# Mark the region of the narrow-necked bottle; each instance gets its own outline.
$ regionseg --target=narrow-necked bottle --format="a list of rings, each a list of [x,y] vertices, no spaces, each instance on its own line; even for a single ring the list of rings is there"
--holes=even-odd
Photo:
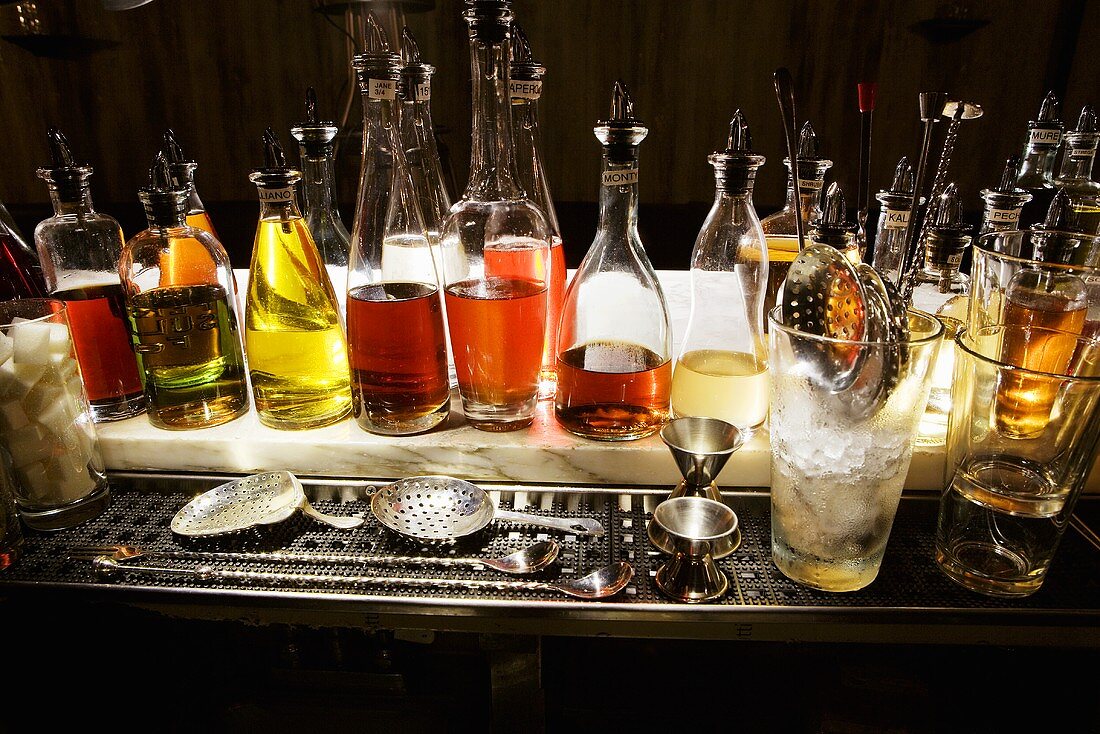
[[[962,207],[956,185],[950,182],[931,205],[928,214],[929,222],[928,233],[922,248],[925,254],[924,267],[917,273],[917,284],[913,296],[913,306],[935,314],[952,296],[969,294],[970,278],[960,270],[964,255],[972,240],[971,228],[963,220]]]
[[[583,437],[604,440],[631,440],[655,433],[669,420],[672,365],[670,320],[664,292],[647,256],[637,228],[639,175],[638,148],[649,129],[635,116],[633,102],[623,82],[615,82],[609,118],[598,122],[593,131],[603,147],[598,229],[593,242],[566,290],[558,341],[555,417],[564,428]]]
[[[1010,156],[1006,161],[999,183],[994,188],[984,189],[980,192],[984,203],[982,220],[979,231],[979,236],[992,232],[1016,230],[1020,228],[1021,217],[1024,206],[1033,198],[1031,194],[1017,186],[1017,175],[1021,161],[1018,156]],[[1020,252],[1008,253],[1016,257]]]
[[[221,243],[210,232],[187,224],[190,186],[173,183],[167,158],[162,151],[154,161],[148,186],[139,191],[149,226],[126,242],[120,260],[119,273],[126,295],[131,336],[142,373],[149,423],[164,429],[198,429],[227,422],[247,412],[249,403],[233,273],[229,259]],[[207,261],[206,266],[165,272],[165,263],[179,262],[173,252],[183,248],[187,258],[197,262],[200,250]]]
[[[1059,115],[1059,101],[1051,90],[1043,100],[1036,118],[1028,123],[1027,137],[1016,182],[1017,187],[1031,194],[1034,200],[1025,208],[1025,217],[1030,211],[1031,215],[1021,226],[1042,222],[1055,194],[1054,169],[1056,158],[1062,142],[1064,124]]]
[[[174,131],[170,128],[163,136],[164,146],[162,150],[166,159],[173,187],[186,189],[189,193],[187,203],[186,222],[188,226],[204,230],[220,242],[212,221],[198,194],[194,181],[197,164],[185,156]],[[163,252],[163,260],[159,268],[164,285],[185,280],[200,282],[216,280],[218,276],[204,246],[196,240],[186,240]]]
[[[1100,135],[1097,126],[1097,116],[1092,107],[1087,105],[1082,108],[1074,130],[1066,132],[1064,138],[1064,151],[1059,175],[1055,179],[1055,185],[1066,192],[1079,227],[1086,233],[1100,236],[1100,184],[1092,179],[1092,172]],[[1100,265],[1100,253],[1089,253],[1084,262],[1091,266]]]
[[[299,144],[302,175],[301,190],[304,203],[304,216],[314,242],[338,292],[343,291],[344,283],[336,283],[336,278],[344,276],[343,269],[348,266],[349,234],[340,216],[335,196],[333,141],[339,130],[333,122],[318,120],[316,93],[312,87],[308,87],[305,98],[306,120],[291,127],[291,134]]]
[[[550,244],[550,232],[545,213],[526,195],[518,180],[510,114],[509,65],[512,14],[510,2],[503,0],[467,0],[464,16],[469,26],[473,91],[473,114],[470,176],[466,190],[445,219],[441,241],[448,328],[465,417],[477,429],[508,432],[528,426],[534,418],[545,336]]]
[[[245,311],[246,331],[245,344],[256,409],[262,424],[281,429],[305,429],[333,423],[347,416],[351,407],[350,381],[345,338],[338,302],[326,269],[298,207],[295,188],[302,173],[287,166],[282,148],[270,127],[264,134],[265,166],[254,170],[249,177],[258,187],[260,214],[253,249]]]
[[[59,130],[48,131],[53,162],[50,166],[38,169],[38,176],[47,182],[55,215],[40,222],[35,229],[35,242],[47,291],[55,298],[65,301],[77,358],[94,420],[98,422],[118,420],[142,413],[146,409],[142,384],[128,329],[125,298],[118,271],[119,259],[124,241],[121,227],[115,219],[94,209],[89,181],[93,168],[75,162],[67,139]]]
[[[442,304],[436,267],[399,133],[400,104],[395,93],[400,76],[400,56],[390,51],[385,33],[371,14],[366,51],[354,57],[363,103],[363,135],[361,176],[352,234],[348,286],[348,347],[352,378],[353,414],[362,429],[378,434],[403,435],[428,431],[447,418],[451,399]]]
[[[757,169],[765,163],[765,157],[753,152],[748,125],[739,109],[731,121],[727,148],[708,156],[716,177],[716,198],[693,247],[690,272],[692,297],[689,320],[672,376],[671,405],[674,416],[701,416],[722,419],[746,432],[763,424],[768,414],[768,362],[763,327],[763,300],[768,278],[768,253],[765,238],[751,198]]]
[[[556,344],[566,283],[566,265],[562,238],[541,153],[541,137],[539,125],[539,105],[546,68],[534,59],[528,39],[519,24],[514,24],[511,51],[511,69],[510,92],[520,182],[526,192],[546,213],[551,234],[550,269],[547,314],[547,332],[540,383],[540,399],[552,399],[556,388]]]
[[[878,192],[876,198],[881,204],[873,246],[872,261],[873,267],[885,278],[896,283],[904,260],[906,239],[911,217],[912,192],[914,184],[912,168],[907,158],[903,156],[897,164],[891,186]],[[921,204],[925,200],[921,197]]]
[[[761,226],[766,236],[769,253],[769,282],[765,294],[764,311],[765,315],[774,307],[777,295],[798,252],[799,247],[795,219],[797,211],[796,207],[801,207],[803,219],[806,229],[821,217],[825,174],[834,162],[821,156],[817,136],[811,124],[808,120],[801,128],[797,155],[800,179],[795,186],[789,158],[785,157],[783,161],[788,170],[785,205],[782,209],[762,219]],[[858,249],[854,245],[852,251],[855,263],[859,258]]]

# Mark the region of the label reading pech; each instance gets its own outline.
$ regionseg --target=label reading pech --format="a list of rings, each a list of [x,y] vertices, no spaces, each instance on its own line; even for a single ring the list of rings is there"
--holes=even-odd
[[[998,209],[994,208],[989,210],[988,217],[988,222],[996,224],[1014,224],[1018,222],[1021,214],[1022,208],[1006,209]]]
[[[526,99],[537,100],[541,95],[542,81],[534,80],[520,80],[512,79],[509,83],[509,94],[512,99]]]
[[[889,230],[902,230],[907,229],[910,217],[910,210],[891,209],[887,208],[885,211],[884,229]]]
[[[388,79],[374,79],[372,78],[368,80],[368,98],[373,99],[394,100],[396,97],[397,81]]]
[[[638,183],[639,178],[638,169],[618,170],[608,171],[602,172],[602,185],[607,186],[631,185]]]

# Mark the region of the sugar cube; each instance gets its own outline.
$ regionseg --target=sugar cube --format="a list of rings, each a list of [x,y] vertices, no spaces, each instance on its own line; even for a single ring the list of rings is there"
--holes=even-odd
[[[0,426],[7,432],[14,431],[27,425],[29,421],[21,403],[17,400],[9,400],[0,404]]]
[[[5,333],[0,333],[0,364],[4,363],[12,357],[14,353],[14,340]]]
[[[51,454],[53,444],[46,437],[38,424],[30,424],[7,434],[7,443],[13,466],[22,467],[45,458]]]
[[[60,501],[67,502],[75,501],[89,494],[95,487],[98,480],[90,474],[86,464],[76,468],[64,457],[60,457],[52,461],[46,463],[47,474],[54,483],[54,492]]]
[[[48,477],[43,463],[33,463],[16,470],[17,478],[22,489],[22,498],[33,504],[48,504],[55,501],[53,494],[53,481]]]
[[[64,398],[64,389],[42,380],[33,386],[23,400],[23,404],[29,415],[36,416]]]
[[[20,323],[11,329],[11,335],[15,343],[14,358],[15,364],[38,365],[48,364],[49,359],[49,347],[51,332],[51,324],[39,322]]]
[[[72,343],[70,339],[69,331],[65,324],[57,323],[50,323],[45,325],[49,328],[49,337],[48,350],[51,356],[67,356],[71,353]]]
[[[36,420],[49,434],[58,435],[70,429],[78,413],[73,411],[73,403],[64,396],[59,394],[59,399],[45,406],[39,411],[35,413]]]

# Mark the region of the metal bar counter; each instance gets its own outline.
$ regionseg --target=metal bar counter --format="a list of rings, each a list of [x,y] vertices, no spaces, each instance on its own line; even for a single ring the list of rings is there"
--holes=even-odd
[[[153,610],[178,618],[529,635],[639,637],[783,641],[823,641],[1100,647],[1100,549],[1087,527],[1100,527],[1100,501],[1086,495],[1078,505],[1077,522],[1067,532],[1042,590],[1022,600],[996,600],[959,588],[938,570],[932,558],[937,494],[910,492],[902,499],[879,577],[863,591],[841,594],[814,591],[787,580],[770,561],[769,495],[759,490],[729,492],[724,499],[738,513],[742,538],[738,550],[718,563],[732,582],[724,600],[704,605],[676,604],[659,595],[652,578],[663,558],[649,545],[645,527],[653,509],[669,490],[480,482],[501,509],[520,509],[559,516],[595,518],[608,530],[604,537],[585,539],[564,533],[493,523],[487,529],[454,546],[422,546],[396,536],[371,518],[367,496],[381,481],[302,478],[311,502],[321,511],[343,515],[364,513],[369,522],[356,530],[335,530],[299,514],[286,522],[226,539],[180,539],[168,528],[172,517],[190,498],[233,477],[229,475],[112,474],[112,505],[102,516],[82,526],[52,534],[28,532],[23,559],[0,576],[0,601],[112,602]],[[636,573],[628,588],[606,601],[582,601],[543,591],[426,589],[386,585],[277,588],[125,573],[105,579],[95,574],[89,562],[67,558],[67,550],[76,545],[126,543],[148,550],[272,551],[415,556],[496,557],[548,536],[561,541],[562,552],[554,566],[534,578],[549,580],[581,576],[613,561],[629,561]],[[248,570],[444,578],[506,579],[497,572],[404,567],[378,569],[318,564],[248,563]],[[214,566],[242,570],[241,562]]]

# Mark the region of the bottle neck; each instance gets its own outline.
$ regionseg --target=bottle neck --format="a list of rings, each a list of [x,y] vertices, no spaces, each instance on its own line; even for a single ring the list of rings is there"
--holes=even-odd
[[[68,196],[63,197],[59,191],[51,188],[49,193],[55,216],[95,213],[89,187],[83,187],[76,198]]]
[[[808,223],[821,217],[822,212],[821,208],[824,174],[820,175],[803,176],[798,187],[798,194],[802,210],[803,221]],[[788,165],[786,201],[784,207],[785,211],[794,212],[796,207],[795,188],[793,177],[793,173]],[[802,173],[802,164],[800,164],[800,173]]]
[[[1058,178],[1068,180],[1091,180],[1094,162],[1097,150],[1098,138],[1096,134],[1077,136],[1066,134],[1066,145]]]
[[[302,172],[302,193],[307,217],[319,217],[338,218],[334,197],[334,162],[331,147],[319,156],[308,153],[303,145],[301,150]]]
[[[260,220],[270,220],[274,219],[285,220],[302,217],[298,206],[296,192],[293,184],[284,188],[274,189],[262,187],[258,188],[260,199]]]
[[[518,183],[515,164],[510,113],[511,102],[508,89],[510,41],[489,42],[475,38],[471,40],[471,63],[473,83],[473,109],[470,177],[465,197],[469,199],[492,200],[523,198],[524,194]]]
[[[628,162],[613,162],[605,152],[602,164],[599,204],[599,231],[629,236],[632,240],[637,237],[638,201],[638,161],[636,155]]]
[[[543,209],[547,216],[552,236],[560,239],[560,229],[541,158],[537,100],[528,98],[512,98],[512,114],[519,184],[528,196]]]
[[[1058,148],[1058,146],[1044,143],[1029,143],[1024,152],[1017,181],[1020,188],[1031,189],[1053,186],[1053,170]]]

